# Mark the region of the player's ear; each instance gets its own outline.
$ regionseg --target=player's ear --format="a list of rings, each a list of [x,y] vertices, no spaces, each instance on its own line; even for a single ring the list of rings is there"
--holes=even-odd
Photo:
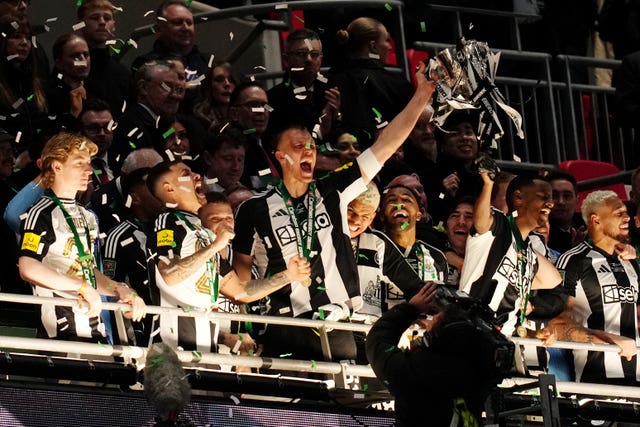
[[[591,214],[590,217],[590,222],[594,224],[600,224],[600,220],[598,215],[596,214]]]

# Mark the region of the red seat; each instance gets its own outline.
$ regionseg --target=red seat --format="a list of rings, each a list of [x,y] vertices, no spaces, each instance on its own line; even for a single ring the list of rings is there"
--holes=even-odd
[[[411,81],[415,88],[416,85],[415,76],[415,72],[420,62],[428,60],[429,56],[428,52],[412,49],[408,49],[406,52],[408,65],[411,77]]]
[[[559,164],[559,170],[567,172],[574,176],[578,182],[595,178],[613,175],[621,172],[616,166],[610,163],[590,160],[568,160]],[[627,193],[624,184],[620,183],[601,187],[592,190],[584,191],[578,193],[579,202],[578,209],[580,209],[583,199],[591,192],[597,190],[610,190],[615,192],[623,201],[628,200]]]

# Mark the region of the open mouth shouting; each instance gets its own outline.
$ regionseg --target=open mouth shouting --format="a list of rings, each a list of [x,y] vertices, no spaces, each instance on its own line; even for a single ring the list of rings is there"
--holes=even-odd
[[[306,175],[312,175],[313,173],[313,169],[311,161],[307,160],[302,160],[300,163],[300,168],[303,174]]]

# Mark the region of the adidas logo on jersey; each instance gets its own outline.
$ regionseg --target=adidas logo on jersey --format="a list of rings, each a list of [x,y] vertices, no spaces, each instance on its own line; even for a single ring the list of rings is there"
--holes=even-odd
[[[597,273],[610,273],[611,271],[608,267],[607,265],[602,265],[598,268]]]
[[[273,218],[278,217],[287,216],[289,215],[287,210],[282,208],[278,210],[272,215]]]

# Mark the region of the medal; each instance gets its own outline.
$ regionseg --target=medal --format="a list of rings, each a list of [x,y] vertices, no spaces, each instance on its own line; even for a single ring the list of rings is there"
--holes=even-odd
[[[312,282],[310,277],[307,277],[306,279],[300,282],[304,287],[309,288]]]
[[[527,336],[527,329],[522,325],[518,325],[516,329],[517,335],[522,338],[528,337]]]

